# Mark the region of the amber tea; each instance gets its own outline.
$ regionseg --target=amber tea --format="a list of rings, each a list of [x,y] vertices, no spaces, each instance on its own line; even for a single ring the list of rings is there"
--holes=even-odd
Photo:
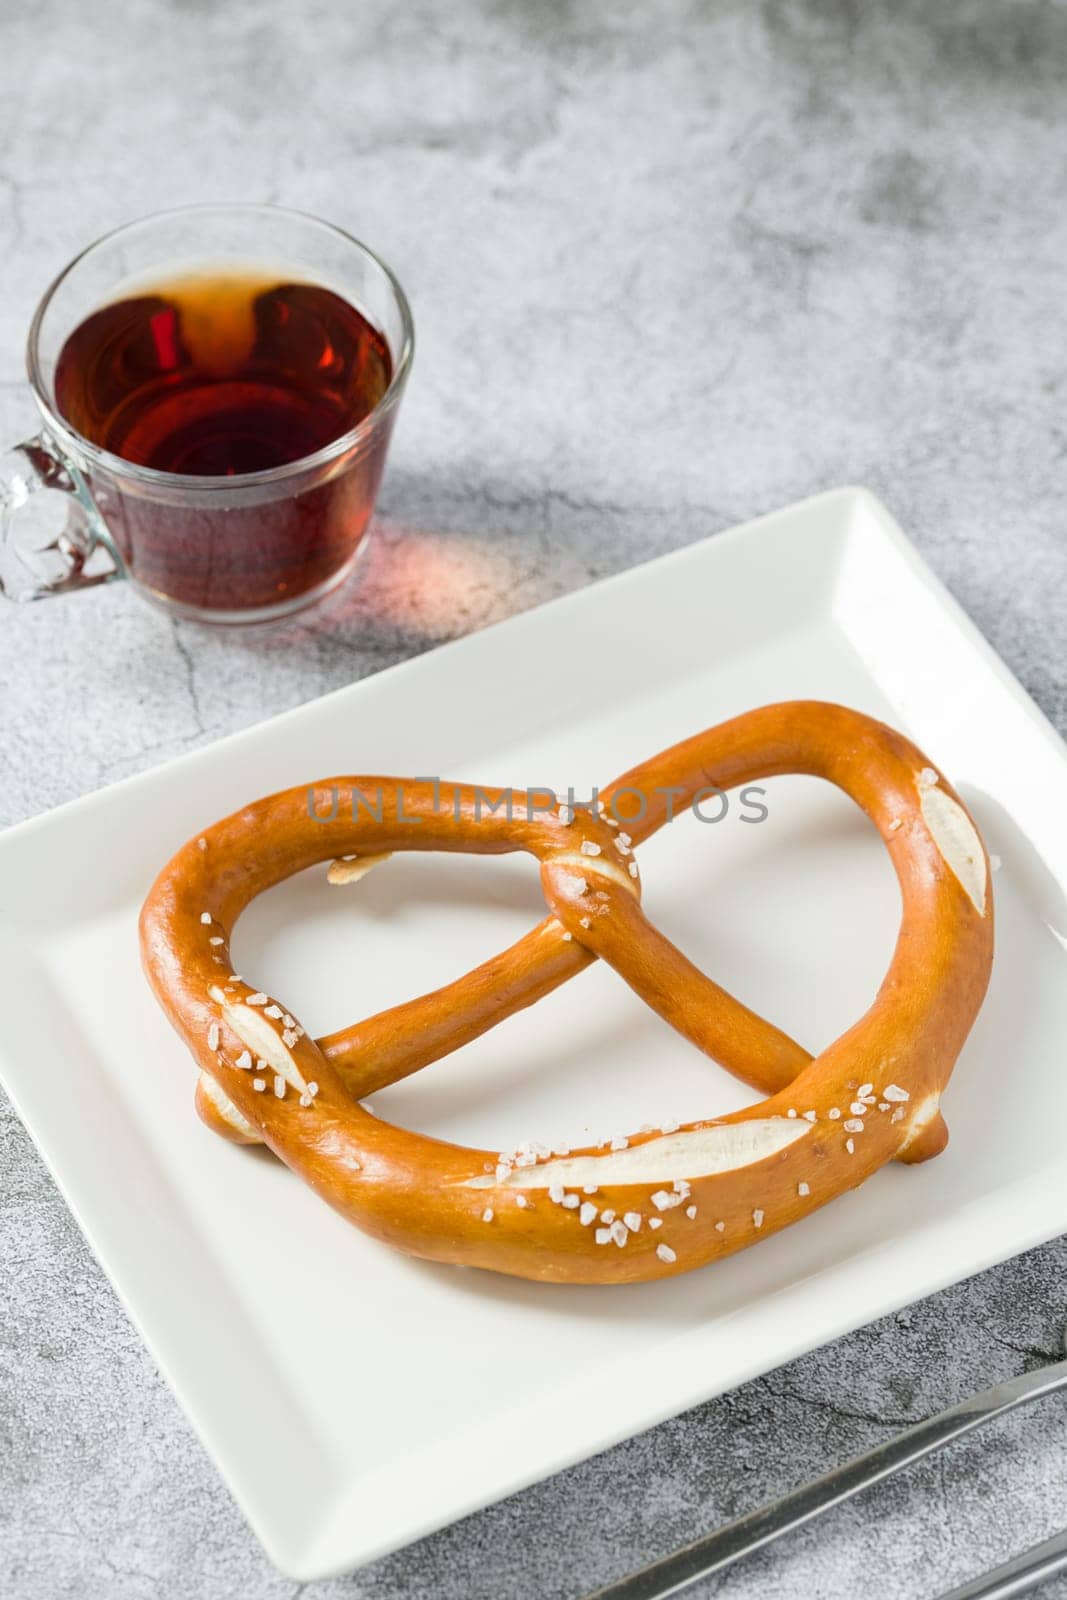
[[[55,404],[62,417],[87,440],[138,468],[203,480],[237,478],[299,463],[341,439],[374,411],[390,386],[393,359],[383,334],[355,307],[327,287],[258,273],[219,270],[149,286],[95,310],[65,339],[55,370]],[[215,511],[208,483],[195,505],[161,505],[155,497],[124,494],[103,510],[125,560],[144,586],[191,608],[236,613],[259,610],[326,586],[348,566],[369,522],[388,440],[387,430],[308,471],[287,499],[249,493]],[[106,486],[92,486],[99,502],[108,500]]]

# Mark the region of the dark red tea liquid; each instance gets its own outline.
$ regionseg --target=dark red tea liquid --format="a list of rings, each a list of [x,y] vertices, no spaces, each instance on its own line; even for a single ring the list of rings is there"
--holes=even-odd
[[[82,436],[126,462],[175,476],[169,485],[98,471],[90,484],[132,577],[157,595],[195,612],[251,613],[280,610],[325,586],[348,566],[370,519],[388,440],[388,424],[329,462],[268,485],[233,481],[301,461],[338,440],[375,410],[390,385],[393,364],[386,339],[360,311],[325,286],[221,270],[160,284],[96,310],[70,334],[58,359],[55,380],[56,409]],[[201,480],[182,489],[185,476]]]

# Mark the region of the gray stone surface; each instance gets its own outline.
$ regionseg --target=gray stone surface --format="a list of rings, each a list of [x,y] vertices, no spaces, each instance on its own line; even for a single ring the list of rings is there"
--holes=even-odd
[[[264,198],[325,214],[380,247],[410,289],[421,339],[366,582],[319,619],[264,636],[212,636],[156,618],[123,589],[0,615],[2,821],[31,815],[483,623],[813,491],[852,480],[878,491],[1058,728],[1066,732],[1063,299],[1067,6],[1003,0],[822,0],[613,3],[350,4],[347,0],[44,1],[0,14],[0,427],[13,439],[33,420],[21,373],[21,339],[41,287],[79,246],[112,224],[161,206],[209,198]],[[971,1390],[1052,1355],[1067,1309],[1061,1240],[769,1375],[345,1580],[305,1587],[308,1600],[570,1598]],[[296,1590],[266,1563],[116,1301],[17,1121],[5,1108],[0,1196],[0,1591],[19,1600],[284,1597]],[[973,1440],[697,1593],[753,1597],[925,1597],[1067,1523],[1066,1413],[1055,1402]]]

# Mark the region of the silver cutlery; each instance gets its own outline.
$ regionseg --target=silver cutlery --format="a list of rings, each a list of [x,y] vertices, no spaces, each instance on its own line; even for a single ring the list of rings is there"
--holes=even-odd
[[[991,1571],[942,1595],[939,1600],[1010,1600],[1031,1591],[1067,1568],[1067,1530],[1033,1547]]]
[[[909,1428],[871,1450],[663,1558],[587,1596],[585,1600],[663,1600],[779,1538],[981,1426],[1017,1408],[1067,1388],[1067,1359],[1062,1359],[996,1385]],[[996,1600],[1026,1591],[1018,1588],[969,1589],[965,1587],[942,1600]],[[1067,1550],[1067,1536],[1060,1536],[1061,1549]],[[1032,1558],[1047,1547],[1028,1553]]]

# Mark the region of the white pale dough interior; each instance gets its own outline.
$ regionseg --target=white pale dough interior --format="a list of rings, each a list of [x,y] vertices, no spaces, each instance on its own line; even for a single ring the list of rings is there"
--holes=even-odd
[[[964,810],[953,798],[937,787],[928,787],[919,783],[920,803],[924,820],[942,856],[981,915],[985,914],[987,875],[984,851],[976,830]]]
[[[718,1174],[753,1164],[782,1150],[812,1131],[808,1121],[773,1117],[687,1130],[601,1155],[554,1159],[531,1167],[517,1168],[500,1181],[493,1173],[468,1180],[465,1186],[483,1188],[504,1186],[542,1190],[556,1184],[571,1187],[663,1183]]]
[[[585,876],[597,876],[608,877],[633,894],[637,893],[636,885],[632,876],[620,866],[601,855],[591,856],[578,852],[565,852],[548,857],[545,864],[555,866],[571,866],[577,869]]]
[[[243,1115],[210,1075],[202,1071],[200,1075],[200,1084],[204,1092],[224,1120],[237,1131],[249,1138],[259,1140],[258,1131]]]
[[[940,1111],[940,1096],[938,1092],[933,1092],[915,1105],[908,1122],[908,1134],[900,1148],[901,1153],[905,1153]]]
[[[338,886],[357,882],[376,866],[390,860],[393,852],[383,852],[377,854],[355,857],[351,859],[339,858],[331,863],[327,872],[327,881],[332,885]]]
[[[292,1087],[302,1093],[307,1092],[307,1084],[293,1056],[267,1018],[256,1009],[245,1005],[223,1002],[222,1009],[227,1022],[255,1055],[262,1059]]]

